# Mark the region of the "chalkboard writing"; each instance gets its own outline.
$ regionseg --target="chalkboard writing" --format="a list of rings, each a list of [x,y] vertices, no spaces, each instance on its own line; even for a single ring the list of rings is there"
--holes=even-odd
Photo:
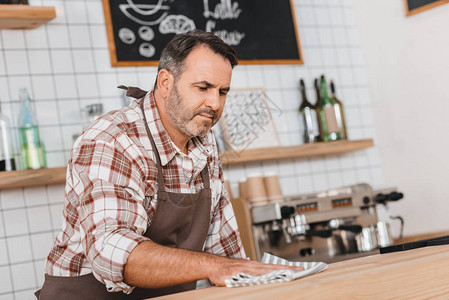
[[[442,4],[449,3],[449,0],[404,0],[406,11],[406,15],[409,16],[426,10],[437,6]]]
[[[240,64],[299,64],[303,63],[292,0],[144,0],[103,0],[112,66],[145,66],[156,65],[162,50],[175,34],[194,29],[199,29],[214,33],[236,49]]]

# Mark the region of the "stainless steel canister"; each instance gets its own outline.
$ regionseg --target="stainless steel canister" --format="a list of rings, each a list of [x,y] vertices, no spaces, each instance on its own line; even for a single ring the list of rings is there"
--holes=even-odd
[[[376,226],[377,228],[377,232],[378,246],[381,247],[386,247],[392,245],[394,242],[393,238],[390,231],[390,226],[388,223],[384,222],[378,222]]]
[[[357,233],[356,239],[357,245],[359,252],[364,252],[373,251],[371,250],[377,249],[378,245],[376,228],[373,226],[369,226],[371,227],[366,227],[361,230],[363,231],[358,234]]]

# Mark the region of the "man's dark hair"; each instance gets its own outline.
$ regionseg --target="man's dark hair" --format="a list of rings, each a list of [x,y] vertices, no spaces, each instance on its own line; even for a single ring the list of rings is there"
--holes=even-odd
[[[186,58],[195,47],[202,45],[209,47],[213,51],[224,58],[229,60],[232,68],[239,63],[237,57],[235,50],[216,35],[210,32],[206,32],[197,29],[176,35],[174,37],[166,46],[162,51],[158,66],[158,74],[161,69],[167,69],[176,78],[184,72],[184,62]]]

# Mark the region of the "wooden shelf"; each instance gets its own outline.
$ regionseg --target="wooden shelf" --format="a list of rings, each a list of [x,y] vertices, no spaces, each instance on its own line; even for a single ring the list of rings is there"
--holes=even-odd
[[[255,161],[278,160],[293,158],[304,158],[332,154],[336,154],[359,150],[374,146],[373,139],[364,139],[366,140],[341,141],[322,143],[306,144],[298,146],[265,148],[247,150],[240,152],[225,152],[220,155],[224,164],[232,165]],[[44,169],[4,172],[0,172],[0,190],[7,189],[46,185],[57,184],[64,184],[66,175],[66,167],[61,167],[57,168],[50,168]]]
[[[221,157],[223,164],[231,165],[250,162],[272,160],[279,160],[293,158],[305,158],[309,157],[343,153],[369,148],[374,146],[374,143],[372,139],[362,139],[364,140],[340,141],[322,143],[302,144],[304,145],[285,147],[275,147],[245,150],[241,152],[229,151],[221,153]]]
[[[57,168],[51,168],[32,170],[13,171],[7,172],[0,172],[0,190],[4,189],[8,189],[26,187],[38,186],[56,184],[64,184],[66,177],[66,167],[59,167]]]
[[[2,4],[0,7],[0,29],[33,29],[38,27],[48,22],[56,17],[56,12],[55,7],[34,6],[26,5],[10,5]]]

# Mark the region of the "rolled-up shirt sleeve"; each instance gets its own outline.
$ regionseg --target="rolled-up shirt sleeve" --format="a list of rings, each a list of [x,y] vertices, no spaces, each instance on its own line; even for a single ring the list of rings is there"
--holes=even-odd
[[[107,289],[112,292],[121,291],[129,294],[133,288],[125,283],[123,275],[124,267],[131,252],[138,244],[149,239],[143,236],[149,222],[146,208],[149,204],[145,202],[146,179],[144,169],[148,167],[141,161],[126,154],[130,151],[124,151],[114,144],[101,141],[91,141],[73,150],[71,160],[69,164],[70,182],[74,195],[67,195],[70,201],[80,201],[73,204],[77,209],[79,223],[80,238],[82,242],[84,253],[91,265],[93,274],[97,279],[105,284]]]

